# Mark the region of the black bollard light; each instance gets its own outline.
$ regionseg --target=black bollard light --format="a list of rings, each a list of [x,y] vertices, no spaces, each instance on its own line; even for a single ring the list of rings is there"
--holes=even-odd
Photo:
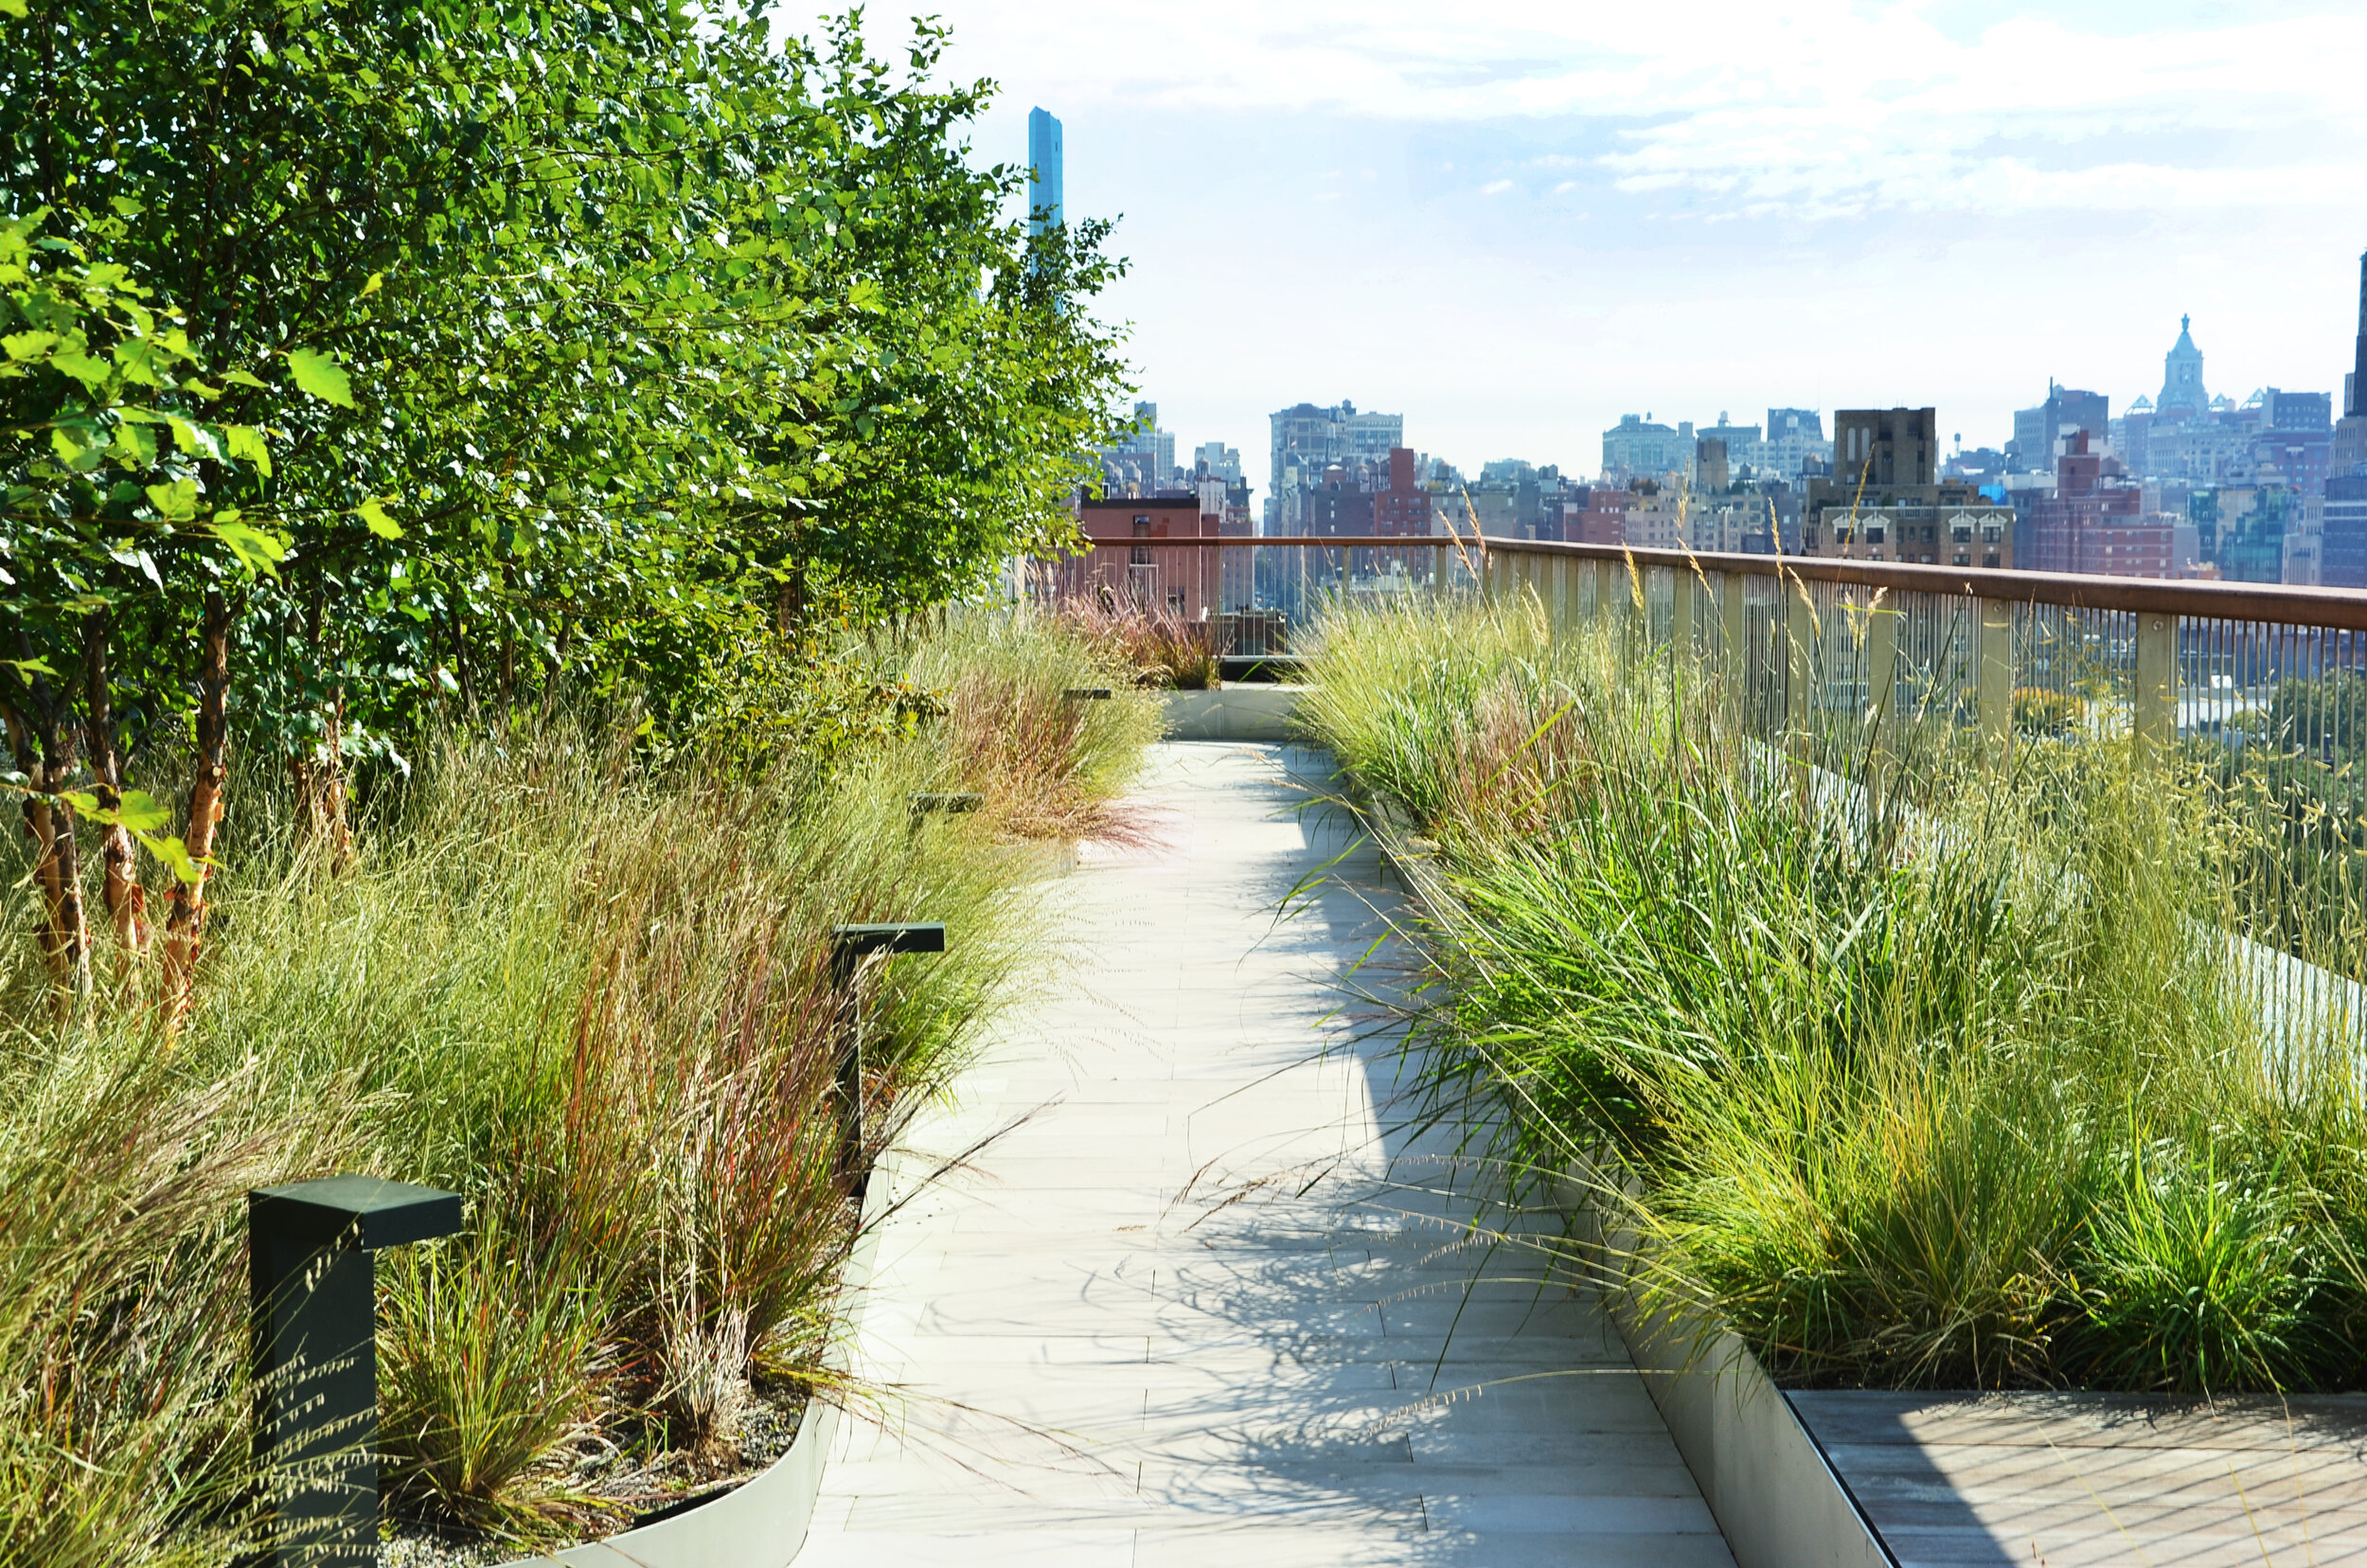
[[[456,1194],[368,1176],[348,1174],[249,1192],[253,1366],[257,1398],[257,1454],[265,1474],[275,1477],[267,1509],[268,1546],[251,1561],[267,1568],[375,1568],[379,1555],[378,1395],[375,1334],[374,1254],[383,1248],[455,1234],[461,1227],[461,1201]]]
[[[1064,699],[1070,701],[1107,701],[1112,699],[1112,689],[1106,687],[1094,688],[1066,688],[1062,694]]]
[[[847,992],[860,962],[867,956],[945,952],[947,935],[942,922],[896,922],[838,926],[831,932],[831,978],[846,1010],[836,1075],[843,1118],[839,1168],[852,1177],[856,1199],[861,1200],[868,1179],[860,1167],[863,1134],[862,1091],[862,1022],[856,999]]]
[[[983,803],[983,794],[970,792],[950,793],[916,792],[907,795],[911,818],[917,823],[925,816],[935,813],[959,814],[978,811]]]

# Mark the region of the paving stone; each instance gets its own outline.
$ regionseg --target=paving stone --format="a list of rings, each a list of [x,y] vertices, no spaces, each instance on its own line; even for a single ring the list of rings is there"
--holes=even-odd
[[[1457,1129],[1404,1139],[1390,1106],[1410,1080],[1397,1046],[1340,988],[1386,926],[1371,902],[1337,889],[1279,913],[1294,883],[1351,846],[1339,823],[1298,809],[1328,784],[1310,754],[1264,745],[1160,746],[1141,807],[1160,823],[1160,845],[1113,852],[1092,846],[1049,895],[1062,910],[1069,977],[1002,1019],[946,1106],[929,1108],[906,1131],[899,1169],[925,1172],[989,1132],[1001,1134],[892,1219],[854,1355],[872,1402],[845,1424],[801,1565],[810,1568],[1000,1568],[1424,1564],[1732,1568],[1732,1559],[1595,1298],[1561,1288],[1533,1247],[1475,1243],[1470,1185],[1487,1173],[1453,1154]],[[1368,887],[1380,882],[1367,847],[1342,863]],[[1367,962],[1356,985],[1396,983]]]

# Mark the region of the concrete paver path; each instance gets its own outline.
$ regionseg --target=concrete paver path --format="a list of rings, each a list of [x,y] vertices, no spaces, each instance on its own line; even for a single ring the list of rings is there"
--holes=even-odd
[[[1537,1289],[1524,1257],[1452,1245],[1472,1206],[1448,1190],[1447,1165],[1390,1132],[1395,1042],[1358,1035],[1334,985],[1380,930],[1369,905],[1336,885],[1286,918],[1284,895],[1348,845],[1340,828],[1300,809],[1324,772],[1313,755],[1272,746],[1174,744],[1158,747],[1144,798],[1160,822],[1158,848],[1096,856],[1055,886],[1073,962],[1059,996],[1008,1017],[947,1107],[913,1128],[899,1167],[924,1169],[1016,1122],[973,1160],[901,1207],[887,1224],[856,1351],[859,1375],[891,1390],[879,1421],[846,1420],[800,1568],[1390,1564],[1602,1564],[1732,1568],[1727,1548],[1609,1324],[1591,1300]]]

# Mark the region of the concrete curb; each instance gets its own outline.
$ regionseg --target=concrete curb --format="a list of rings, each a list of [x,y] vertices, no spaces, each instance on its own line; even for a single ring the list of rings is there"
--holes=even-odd
[[[1166,692],[1167,739],[1178,740],[1280,741],[1293,739],[1295,713],[1306,687],[1281,685],[1243,684],[1199,691]]]
[[[769,1467],[730,1492],[685,1512],[601,1540],[503,1564],[501,1568],[785,1568],[799,1554],[808,1536],[826,1465],[843,1414],[837,1406],[816,1398],[807,1403],[789,1450]],[[883,1231],[879,1221],[892,1204],[898,1164],[891,1151],[875,1166],[865,1193],[863,1227],[842,1273],[842,1290],[849,1302],[845,1335],[827,1359],[839,1371],[860,1319]]]

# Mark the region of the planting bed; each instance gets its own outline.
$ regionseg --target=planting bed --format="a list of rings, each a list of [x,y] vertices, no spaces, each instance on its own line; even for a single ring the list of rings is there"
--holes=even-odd
[[[1480,1149],[1540,1191],[1574,1161],[1601,1173],[1577,1199],[1622,1243],[1566,1253],[1565,1268],[1607,1271],[1644,1316],[1689,1318],[1705,1350],[1729,1327],[1789,1396],[1878,1523],[1912,1532],[1926,1506],[1956,1508],[1965,1532],[1903,1560],[2128,1560],[2186,1530],[2252,1541],[2236,1490],[2195,1482],[2206,1470],[2266,1484],[2273,1405],[2198,1426],[2172,1398],[2356,1389],[2367,1306],[2367,1128],[2349,1019],[2265,1008],[2240,935],[2347,976],[2360,972],[2359,921],[2346,861],[2295,857],[2261,786],[2213,755],[2139,762],[2127,739],[2087,725],[2018,737],[2010,770],[1983,763],[1949,723],[1905,716],[1877,810],[1834,805],[1859,783],[1847,735],[1819,739],[1813,775],[1739,726],[1713,674],[1607,634],[1555,635],[1536,601],[1341,613],[1326,624],[1301,717],[1344,763],[1356,806],[1403,837],[1430,969],[1410,1022],[1431,1053],[1430,1114],[1488,1110],[1500,1133]],[[2069,1466],[2057,1517],[1996,1513],[2029,1463],[1988,1452],[1981,1422],[2008,1421],[2027,1449],[2103,1445],[2143,1419],[2184,1422],[2197,1449],[2168,1468]],[[2332,1550],[2360,1477],[2344,1399],[2320,1408],[2306,1443],[2342,1459],[2286,1466],[2270,1560],[2321,1503]],[[1844,1441],[1862,1406],[1898,1411],[1949,1412],[1929,1443],[1903,1415],[1884,1440]],[[1987,1390],[1984,1404],[1848,1390]]]
[[[13,1561],[205,1562],[237,1555],[256,1489],[243,1337],[218,1332],[245,1311],[244,1192],[343,1169],[384,1174],[462,1194],[463,1233],[385,1253],[378,1262],[382,1476],[400,1561],[555,1551],[774,1465],[846,1325],[843,1274],[861,1233],[849,1185],[1023,979],[1038,886],[1074,834],[1097,828],[1160,722],[1148,694],[1078,704],[1062,694],[1110,676],[1088,645],[1025,618],[970,622],[884,652],[931,706],[828,746],[789,730],[766,755],[650,760],[631,738],[561,714],[489,742],[451,739],[365,804],[354,864],[334,869],[310,851],[258,779],[223,853],[210,960],[187,1026],[160,1043],[151,1013],[110,1002],[51,1035],[28,1028],[0,1052],[0,1185],[12,1195],[10,1270],[0,1281],[0,1350],[20,1400],[6,1413],[0,1556]],[[835,926],[920,918],[946,922],[944,953],[834,969]],[[37,997],[44,982],[29,953],[0,983]],[[924,814],[914,801],[959,793],[971,810]],[[693,1513],[743,1508],[763,1478]],[[48,1367],[49,1404],[24,1400]]]

